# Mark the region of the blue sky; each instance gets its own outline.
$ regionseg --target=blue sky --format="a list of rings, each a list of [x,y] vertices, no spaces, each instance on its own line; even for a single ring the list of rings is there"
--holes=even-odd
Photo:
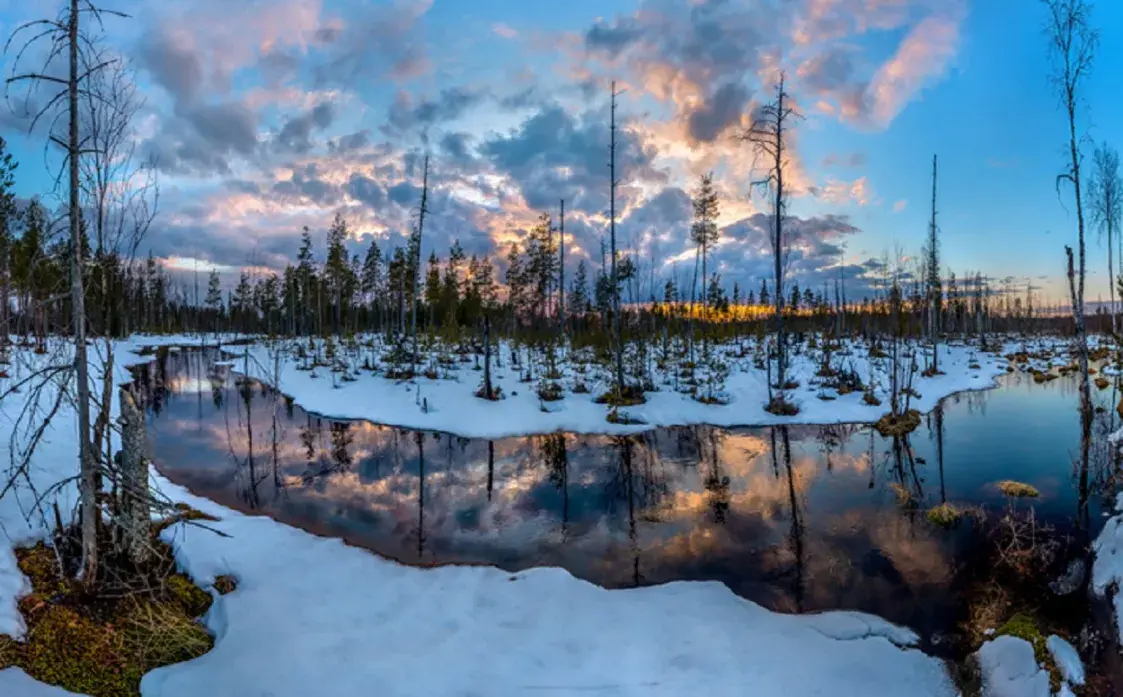
[[[805,117],[793,141],[791,211],[801,235],[790,271],[796,282],[818,286],[835,272],[841,246],[852,275],[870,274],[883,254],[918,255],[928,224],[932,154],[940,157],[939,207],[945,272],[980,271],[993,278],[1032,279],[1045,297],[1062,299],[1063,245],[1076,239],[1071,197],[1058,198],[1053,181],[1064,165],[1065,121],[1050,87],[1043,7],[1027,0],[578,0],[562,3],[438,0],[205,0],[158,3],[122,0],[133,19],[108,21],[106,42],[129,62],[146,103],[134,125],[138,154],[155,160],[161,176],[161,213],[145,245],[175,269],[196,258],[226,268],[278,269],[295,254],[302,225],[322,233],[338,211],[353,225],[353,249],[399,243],[415,206],[422,153],[431,154],[434,189],[427,247],[443,253],[456,238],[471,252],[501,256],[545,208],[565,196],[574,257],[597,264],[607,198],[607,90],[612,78],[628,89],[621,100],[623,180],[620,229],[626,247],[659,276],[684,275],[690,257],[688,196],[705,170],[715,169],[723,197],[723,242],[714,253],[722,278],[755,288],[769,266],[764,202],[747,198],[754,158],[734,137],[783,68]],[[1112,80],[1123,68],[1123,6],[1099,0],[1092,15],[1102,39],[1082,111],[1089,160],[1093,143],[1117,144],[1123,101]],[[44,158],[44,131],[26,134],[26,123],[1,105],[4,134],[20,162],[19,193],[27,197],[49,191],[54,155]],[[1090,237],[1089,299],[1107,295],[1106,248]],[[56,2],[0,0],[0,30],[4,31]]]

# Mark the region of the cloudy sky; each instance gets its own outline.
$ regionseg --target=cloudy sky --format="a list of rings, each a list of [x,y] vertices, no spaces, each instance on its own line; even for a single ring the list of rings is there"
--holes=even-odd
[[[1031,0],[570,0],[558,3],[505,0],[211,0],[152,2],[121,0],[131,19],[107,19],[108,41],[130,61],[146,103],[135,125],[139,151],[157,160],[161,179],[160,215],[147,243],[172,268],[195,269],[195,259],[224,268],[280,268],[294,256],[303,225],[320,238],[337,210],[352,223],[356,253],[373,238],[398,245],[418,202],[422,155],[431,154],[431,210],[424,252],[444,254],[454,238],[470,253],[495,253],[564,197],[574,262],[583,256],[597,262],[608,209],[608,85],[613,78],[625,92],[619,100],[620,237],[656,276],[686,278],[693,259],[688,243],[689,197],[701,172],[715,171],[722,197],[723,238],[714,255],[723,278],[755,289],[771,262],[762,222],[768,204],[748,196],[755,158],[735,137],[784,69],[803,119],[793,139],[791,211],[802,236],[791,267],[796,281],[820,287],[843,257],[856,275],[887,253],[917,254],[924,239],[930,207],[932,154],[940,155],[940,211],[944,264],[960,275],[968,270],[1032,281],[1053,298],[1062,295],[1063,245],[1075,240],[1075,216],[1054,191],[1054,178],[1064,165],[1065,122],[1049,86],[1043,7]],[[1123,6],[1100,0],[1094,18],[1104,37],[1087,93],[1084,125],[1092,141],[1120,141],[1123,103],[1111,77],[1123,69]],[[22,165],[17,188],[23,197],[51,190],[53,180],[40,133],[25,134],[18,116],[0,104],[0,127]],[[5,35],[22,19],[56,11],[57,0],[0,0],[0,28]],[[1092,240],[1089,296],[1107,294],[1106,248]]]

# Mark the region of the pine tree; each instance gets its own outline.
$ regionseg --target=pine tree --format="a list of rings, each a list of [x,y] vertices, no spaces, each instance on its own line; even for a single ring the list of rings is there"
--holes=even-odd
[[[209,277],[207,294],[205,300],[205,305],[212,315],[212,329],[216,334],[218,331],[218,322],[221,316],[222,310],[222,294],[220,277],[216,269],[212,269]]]
[[[708,357],[708,328],[709,316],[707,260],[710,247],[718,241],[719,233],[716,222],[719,213],[718,196],[713,184],[713,173],[709,172],[701,176],[699,187],[693,200],[693,208],[694,218],[691,229],[691,238],[700,254],[702,273],[702,284],[707,290],[703,297],[703,355]]]
[[[327,240],[327,254],[324,271],[325,279],[332,305],[332,316],[333,334],[339,336],[341,329],[342,318],[344,311],[345,292],[350,271],[349,260],[344,244],[349,235],[346,220],[337,212],[328,233]]]
[[[589,302],[588,289],[588,272],[586,263],[583,259],[580,260],[576,269],[574,277],[571,282],[569,293],[568,305],[572,314],[577,315],[584,315],[588,307]]]
[[[299,297],[298,304],[299,309],[297,313],[298,326],[297,331],[301,334],[307,334],[311,332],[309,317],[312,302],[313,284],[316,279],[316,266],[312,250],[312,241],[309,228],[305,226],[302,231],[301,246],[298,253],[296,273],[298,284]]]
[[[18,166],[11,154],[6,151],[7,145],[5,140],[0,136],[0,364],[8,363],[8,350],[10,338],[10,298],[11,286],[10,265],[12,250],[13,231],[18,220],[18,210],[15,204],[15,195],[14,191],[15,181],[14,174]]]

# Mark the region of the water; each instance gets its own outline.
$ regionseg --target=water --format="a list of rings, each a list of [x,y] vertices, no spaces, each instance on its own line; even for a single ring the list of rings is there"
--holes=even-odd
[[[228,367],[214,366],[215,351],[167,353],[138,373],[150,396],[149,431],[155,463],[167,477],[208,498],[243,511],[263,514],[321,535],[337,537],[408,564],[491,564],[510,570],[551,564],[612,589],[686,579],[722,581],[736,593],[776,610],[795,612],[854,609],[875,613],[929,637],[951,632],[967,610],[962,596],[982,534],[968,522],[947,531],[928,522],[923,510],[945,501],[1001,512],[1007,504],[993,483],[1013,478],[1038,487],[1037,515],[1079,548],[1102,527],[1104,506],[1112,487],[1102,435],[1119,420],[1113,407],[1100,414],[1086,478],[1080,478],[1080,429],[1075,378],[1063,378],[1040,386],[1018,373],[1004,377],[1000,388],[950,397],[908,439],[884,439],[867,427],[854,425],[727,429],[708,427],[665,428],[630,437],[557,435],[480,440],[326,418],[305,412],[262,384],[237,381]],[[1118,403],[1119,395],[1109,388],[1095,397],[1106,406]],[[918,506],[902,506],[903,493]]]

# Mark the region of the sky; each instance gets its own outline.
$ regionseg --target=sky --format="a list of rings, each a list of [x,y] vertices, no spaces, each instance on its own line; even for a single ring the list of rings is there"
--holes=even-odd
[[[797,235],[788,270],[792,281],[818,289],[843,268],[860,290],[886,255],[914,263],[927,234],[932,194],[932,157],[939,156],[938,218],[944,274],[975,272],[1036,288],[1044,300],[1064,298],[1064,245],[1076,243],[1076,220],[1070,192],[1054,185],[1065,166],[1067,125],[1051,84],[1044,7],[1031,0],[571,0],[559,4],[505,0],[212,0],[105,3],[131,17],[105,19],[105,42],[129,64],[144,102],[132,129],[137,157],[154,161],[160,180],[159,214],[142,246],[178,273],[217,266],[229,280],[242,268],[277,271],[294,258],[305,225],[320,244],[336,212],[349,222],[351,252],[362,255],[373,240],[385,250],[402,242],[419,203],[423,156],[430,156],[430,203],[422,251],[444,255],[455,239],[469,253],[505,256],[507,246],[565,198],[569,264],[600,265],[600,241],[608,229],[609,84],[618,82],[618,236],[647,279],[688,278],[693,269],[689,201],[701,174],[713,170],[721,197],[721,234],[712,262],[726,283],[756,289],[771,270],[767,202],[749,187],[763,172],[750,147],[736,138],[758,106],[771,99],[781,70],[800,114],[790,141],[791,226]],[[1102,141],[1122,148],[1123,98],[1111,79],[1123,69],[1123,4],[1098,0],[1091,17],[1102,38],[1079,112],[1086,156]],[[0,108],[0,130],[20,163],[16,193],[58,202],[54,174],[62,160],[47,147],[44,125],[28,133],[25,92],[12,90]],[[7,35],[23,20],[57,13],[58,0],[0,0],[0,33]],[[1088,300],[1108,298],[1107,246],[1090,230]],[[2,57],[6,76],[14,70],[13,48]]]

